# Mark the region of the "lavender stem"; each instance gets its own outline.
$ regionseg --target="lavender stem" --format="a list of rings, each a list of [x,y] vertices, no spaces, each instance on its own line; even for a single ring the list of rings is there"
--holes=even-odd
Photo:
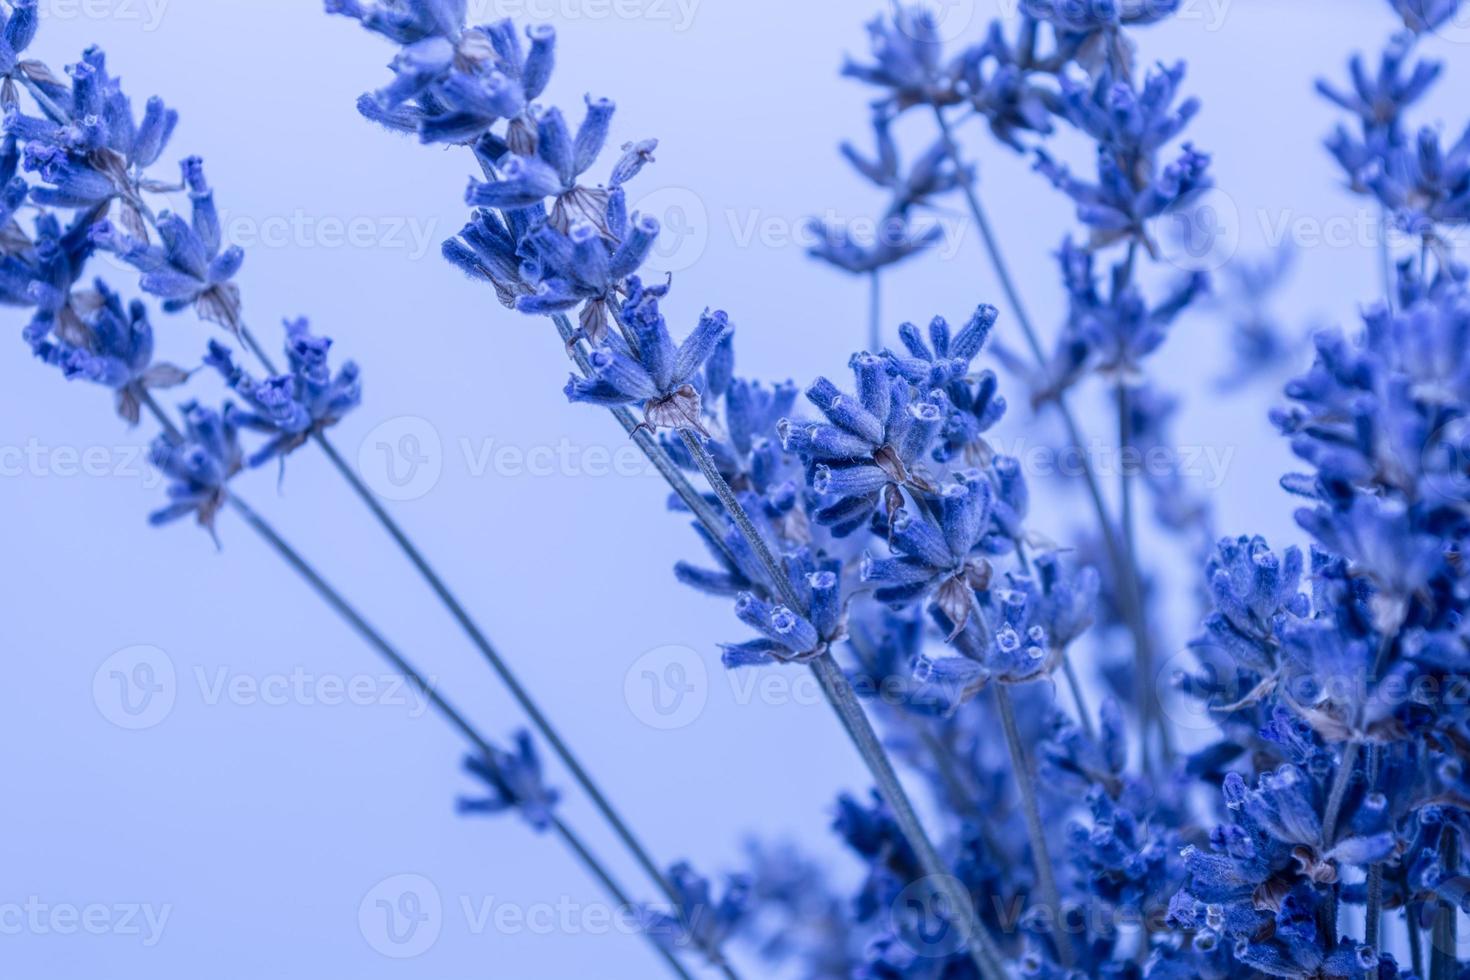
[[[928,836],[885,751],[850,684],[830,652],[825,652],[811,664],[814,674],[849,737],[865,761],[879,791],[924,870],[946,900],[967,940],[969,955],[983,976],[1004,980],[1001,953],[976,916],[972,901],[960,882],[949,871]],[[775,595],[793,611],[804,612],[803,607],[782,567],[696,434],[680,429],[681,440],[742,535],[746,538],[771,582]],[[718,537],[719,527],[709,529]]]
[[[649,851],[569,747],[557,729],[469,613],[423,554],[339,452],[326,434],[318,431],[311,437],[338,472],[390,536],[493,670],[545,742],[551,748],[642,870],[669,900],[677,902],[677,895]],[[272,360],[248,328],[241,324],[239,333],[243,341],[269,373],[277,373]]]
[[[869,317],[868,350],[873,353],[877,353],[881,350],[882,320],[882,303],[881,270],[875,269],[869,273]]]
[[[1035,790],[1035,780],[1015,716],[1013,701],[1007,684],[999,683],[995,685],[995,694],[1022,806],[1034,863],[1043,900],[1051,912],[1051,927],[1060,963],[1069,970],[1074,960],[1074,955],[1067,929],[1058,887],[1055,878]]]
[[[422,673],[366,621],[364,617],[337,592],[308,561],[240,497],[231,492],[227,504],[289,565],[302,577],[313,591],[378,653],[409,681],[448,723],[465,737],[485,759],[494,759],[494,747],[466,717],[431,685]],[[553,814],[550,823],[560,839],[571,849],[578,860],[599,882],[620,907],[633,908],[634,904],[616,880],[575,831]],[[179,429],[146,390],[141,397],[145,406],[169,435],[178,439]],[[683,980],[692,980],[690,973],[650,934],[648,940],[675,974]]]
[[[1066,428],[1069,442],[1082,461],[1082,473],[1119,591],[1124,617],[1133,635],[1136,656],[1141,674],[1150,671],[1153,662],[1152,643],[1143,614],[1140,581],[1137,568],[1123,551],[1116,529],[1108,512],[1095,471],[1087,454],[1081,430],[1062,392],[1050,400],[1055,404]],[[991,264],[1037,364],[1044,367],[1046,360],[1037,332],[1020,296],[994,230],[972,183],[963,183],[963,189],[971,214],[980,230]],[[947,153],[956,167],[964,168],[963,160],[951,126],[942,109],[936,105],[933,109]]]

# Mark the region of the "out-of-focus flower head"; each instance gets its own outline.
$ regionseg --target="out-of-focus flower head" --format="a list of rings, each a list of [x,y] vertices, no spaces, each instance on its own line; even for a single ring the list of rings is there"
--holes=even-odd
[[[327,364],[331,340],[311,334],[305,318],[286,322],[288,372],[259,381],[236,364],[229,348],[212,340],[204,363],[218,371],[233,391],[240,395],[251,411],[239,413],[240,425],[272,437],[262,448],[249,457],[249,466],[257,467],[272,459],[283,459],[313,436],[336,424],[362,401],[360,371],[354,361],[345,362],[334,375]]]
[[[170,479],[167,489],[169,504],[149,515],[149,522],[157,527],[191,515],[214,537],[216,516],[228,499],[227,483],[243,469],[243,455],[238,442],[239,420],[234,407],[227,402],[220,412],[207,408],[194,401],[182,405],[183,431],[176,435],[164,432],[155,439],[150,450],[150,462]]]
[[[538,832],[548,829],[555,819],[554,810],[559,800],[559,793],[545,784],[541,764],[529,733],[523,730],[515,734],[513,752],[491,747],[489,754],[468,754],[463,762],[465,770],[484,784],[490,795],[483,797],[463,797],[457,802],[460,814],[488,815],[514,810]]]

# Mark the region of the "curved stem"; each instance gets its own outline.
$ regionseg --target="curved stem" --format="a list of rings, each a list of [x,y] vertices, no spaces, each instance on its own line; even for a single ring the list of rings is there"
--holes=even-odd
[[[1059,961],[1064,968],[1070,969],[1074,956],[1046,839],[1035,789],[1035,779],[1016,720],[1013,702],[1008,684],[998,683],[995,687],[995,694],[1023,810],[1036,873],[1043,900],[1049,906],[1051,927]]]
[[[849,682],[830,652],[825,652],[811,664],[814,675],[847,734],[868,767],[882,797],[893,813],[897,824],[934,885],[948,903],[967,942],[969,954],[983,976],[1001,980],[1005,975],[1002,955],[976,915],[971,898],[957,878],[950,872],[927,834],[880,741]],[[718,469],[714,460],[695,434],[680,429],[681,440],[743,537],[747,540],[770,581],[771,592],[793,611],[806,612],[785,570]]]

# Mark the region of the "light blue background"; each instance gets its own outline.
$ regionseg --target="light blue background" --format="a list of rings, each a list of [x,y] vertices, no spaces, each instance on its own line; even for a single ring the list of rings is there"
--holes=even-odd
[[[0,362],[4,599],[0,742],[7,787],[0,825],[0,913],[28,904],[106,908],[106,935],[69,934],[54,912],[30,925],[0,915],[0,972],[13,977],[646,977],[659,968],[638,940],[600,927],[601,896],[558,844],[514,822],[456,819],[452,800],[475,787],[457,770],[461,742],[437,717],[394,704],[329,704],[289,694],[284,705],[211,691],[219,677],[262,683],[296,673],[368,684],[390,700],[374,656],[232,515],[221,519],[222,553],[189,525],[152,532],[142,520],[161,492],[127,448],[148,438],[113,419],[105,392],[63,382],[14,344]],[[742,635],[726,606],[678,588],[669,567],[698,549],[652,475],[585,475],[604,453],[628,457],[625,438],[604,412],[564,404],[565,358],[547,323],[510,314],[438,258],[438,241],[459,227],[469,157],[376,132],[352,110],[357,93],[384,83],[388,46],[311,2],[224,0],[42,0],[51,10],[36,51],[56,67],[101,42],[137,102],[157,91],[184,115],[168,158],[202,153],[231,230],[250,252],[241,279],[247,318],[275,346],[281,317],[306,314],[365,368],[366,402],[332,436],[377,487],[388,487],[379,446],[415,434],[441,472],[393,510],[475,612],[661,858],[733,870],[745,834],[796,838],[852,876],[825,829],[836,792],[866,789],[860,764],[809,687],[751,693],[719,672],[715,643]],[[843,50],[861,51],[867,3],[702,0],[686,22],[677,4],[643,2],[639,18],[609,16],[610,4],[534,1],[477,12],[547,11],[560,30],[560,65],[550,97],[572,108],[585,90],[618,99],[615,141],[659,136],[658,162],[636,184],[653,209],[692,232],[664,262],[680,267],[669,311],[681,330],[708,304],[728,309],[739,330],[741,371],[767,378],[839,373],[865,330],[864,286],[805,260],[790,235],[810,213],[866,214],[883,203],[836,158],[840,138],[866,139],[866,89],[836,76]],[[1243,253],[1259,252],[1277,222],[1372,221],[1340,187],[1320,140],[1336,117],[1310,90],[1317,73],[1338,75],[1351,48],[1376,48],[1391,24],[1383,2],[1233,0],[1144,33],[1145,58],[1190,59],[1189,90],[1207,99],[1192,138],[1215,155],[1217,178],[1239,213]],[[486,729],[504,735],[521,722],[472,650],[316,451],[293,455],[278,489],[273,471],[252,473],[238,488]],[[1203,387],[1225,364],[1220,321],[1193,315],[1154,363],[1170,385],[1200,391],[1180,424],[1179,441],[1233,454],[1216,498],[1220,530],[1296,537],[1277,478],[1290,459],[1263,419],[1279,378],[1228,401]],[[1050,254],[1072,222],[1069,208],[1019,159],[971,133],[987,197],[1032,308],[1050,329],[1062,308]],[[1295,327],[1348,318],[1379,290],[1373,247],[1360,233],[1341,245],[1305,245],[1283,314]],[[963,316],[981,299],[1004,305],[968,228],[957,253],[908,265],[888,283],[886,322]],[[438,940],[415,960],[380,956],[358,908],[380,882],[404,873],[425,876],[443,901]],[[144,731],[119,728],[111,656],[145,644],[174,668],[173,710]],[[641,676],[674,660],[700,688],[681,728],[661,731]],[[570,904],[574,928],[477,928],[473,913],[489,901],[535,911]],[[1419,119],[1457,124],[1470,48],[1434,40],[1452,75]],[[158,319],[164,354],[193,364],[211,329],[187,317]],[[564,812],[640,895],[644,885],[570,790]],[[1036,527],[1063,542],[1087,517],[1078,497],[1036,512]],[[170,917],[156,944],[116,926],[123,905],[145,905]],[[996,5],[958,2],[945,23],[973,39]],[[1014,397],[1006,437],[1055,442]],[[102,473],[75,475],[65,453],[100,452]],[[1171,577],[1176,619],[1191,610],[1186,574]],[[902,129],[911,157],[931,133],[917,118]],[[562,444],[576,465],[531,471]],[[1178,568],[1173,546],[1151,537],[1146,550]],[[1100,404],[1085,413],[1099,437],[1110,431]]]

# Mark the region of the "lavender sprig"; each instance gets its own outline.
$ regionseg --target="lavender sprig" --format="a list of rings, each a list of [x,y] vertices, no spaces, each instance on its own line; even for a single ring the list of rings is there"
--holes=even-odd
[[[574,379],[568,390],[573,399],[605,394],[615,405],[646,397],[643,426],[676,428],[686,452],[709,483],[719,503],[753,553],[764,585],[795,615],[805,612],[782,566],[701,441],[699,418],[689,413],[700,409],[695,372],[704,357],[692,357],[686,368],[661,333],[643,330],[647,317],[654,315],[631,285],[624,291],[634,296],[618,321],[624,349],[611,350],[594,360],[576,349],[577,334],[559,324],[559,331],[591,383],[606,387],[588,387]],[[566,222],[569,195],[575,194],[585,215],[587,201],[601,200],[593,190],[569,183],[585,170],[586,158],[573,153],[571,167],[557,166],[566,156],[551,109],[534,115],[529,110],[507,122],[504,135],[480,135],[475,143],[496,192],[474,184],[468,197],[471,204],[488,205],[502,212],[498,227],[528,237],[543,225],[558,228]],[[811,664],[854,744],[858,747],[931,873],[942,874],[944,870],[862,709],[830,654],[819,655]],[[445,254],[473,274],[494,282],[502,298],[513,291],[503,279],[511,264],[497,257],[505,255],[505,240],[491,247],[490,262],[464,262],[477,253],[473,242],[483,221],[467,227],[462,244],[447,246]],[[966,936],[978,944],[986,941],[968,908],[969,901],[952,887],[948,893]],[[727,525],[704,506],[690,504],[713,541],[724,541]],[[983,954],[977,944],[974,963],[987,976],[999,975],[998,957],[991,951]],[[564,256],[575,270],[596,259],[595,251]],[[548,164],[562,176],[559,187],[537,177]],[[506,25],[465,31],[504,38]],[[525,269],[518,271],[521,290],[530,291]],[[540,138],[533,144],[518,135],[535,130]],[[530,274],[540,276],[542,269],[532,267]],[[687,388],[682,395],[673,384]]]
[[[626,892],[582,838],[553,809],[557,795],[541,785],[529,736],[519,733],[516,753],[508,752],[492,743],[394,646],[381,635],[321,574],[233,489],[225,489],[231,477],[239,471],[239,450],[235,442],[236,428],[216,413],[194,406],[186,407],[185,429],[181,430],[151,396],[144,394],[143,403],[163,430],[154,446],[153,458],[166,472],[186,481],[192,496],[200,486],[208,493],[198,500],[178,498],[177,506],[188,505],[199,514],[200,522],[211,521],[220,508],[228,506],[282,558],[329,607],[398,672],[454,728],[465,737],[475,751],[467,758],[466,767],[498,788],[501,809],[517,809],[536,831],[551,829],[620,907],[634,908]],[[692,980],[681,964],[663,946],[653,945],[675,976]],[[212,468],[212,475],[201,479],[200,465]],[[484,813],[486,806],[471,807]]]
[[[172,313],[190,309],[239,336],[271,376],[262,382],[248,377],[217,344],[208,358],[253,407],[246,413],[228,405],[222,414],[199,415],[200,425],[220,435],[188,445],[164,438],[154,448],[154,458],[171,478],[171,504],[153,515],[156,523],[192,514],[213,534],[215,513],[230,500],[223,487],[242,465],[233,439],[241,426],[269,432],[273,441],[249,458],[255,464],[287,455],[310,439],[316,443],[413,563],[627,846],[657,883],[662,877],[648,852],[573,755],[496,650],[418,550],[323,433],[359,401],[358,372],[350,363],[333,376],[326,369],[327,340],[309,335],[303,320],[287,323],[289,374],[281,375],[242,319],[240,292],[231,280],[244,258],[239,248],[225,246],[213,192],[196,157],[182,162],[183,184],[174,187],[146,175],[171,138],[178,116],[155,97],[137,121],[119,82],[108,73],[102,51],[92,48],[71,69],[72,85],[35,81],[53,77],[40,63],[24,63],[16,70],[42,111],[43,118],[25,116],[6,77],[5,138],[0,158],[5,223],[27,197],[44,207],[33,241],[11,225],[19,244],[0,260],[0,285],[10,302],[35,308],[24,336],[35,354],[75,378],[89,378],[116,390],[120,414],[132,421],[152,389],[180,384],[189,374],[169,364],[152,364],[151,328],[137,307],[126,312],[104,286],[93,292],[76,289],[88,259],[98,247],[113,252],[141,273],[140,286]],[[192,220],[153,212],[147,195],[182,188],[191,196]],[[22,3],[7,23],[13,46],[20,45],[35,4]],[[44,184],[34,188],[16,175],[22,161]],[[65,230],[50,208],[73,209],[75,217]]]

